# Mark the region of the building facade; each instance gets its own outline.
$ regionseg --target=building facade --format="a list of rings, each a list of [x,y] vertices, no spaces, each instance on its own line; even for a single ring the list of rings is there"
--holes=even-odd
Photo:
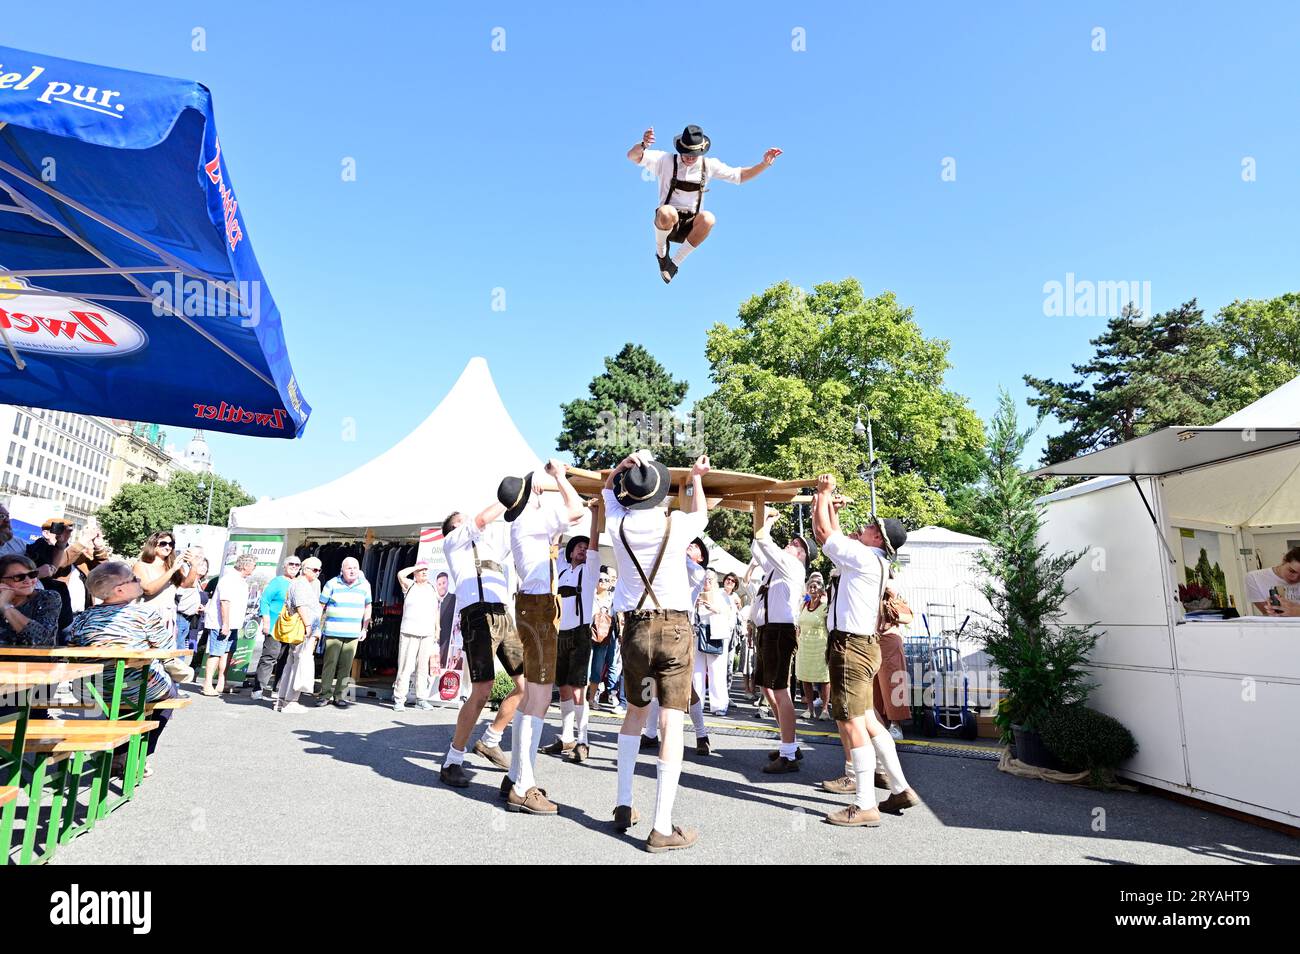
[[[140,483],[168,483],[173,472],[174,463],[165,446],[166,434],[155,424],[146,424],[123,421],[114,421],[117,431],[108,475],[106,500],[112,498],[124,485]]]
[[[7,445],[3,465],[0,469],[0,495],[25,495],[63,502],[65,515],[77,524],[84,524],[91,514],[112,496],[112,468],[119,431],[112,420],[24,406],[0,405],[0,447]]]

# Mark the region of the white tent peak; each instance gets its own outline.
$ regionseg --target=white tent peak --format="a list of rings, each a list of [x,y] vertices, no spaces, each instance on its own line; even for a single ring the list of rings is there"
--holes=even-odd
[[[1216,426],[1240,428],[1300,427],[1300,375],[1276,390],[1262,397],[1219,422]]]
[[[390,449],[339,478],[312,489],[267,502],[236,508],[231,513],[231,529],[374,530],[378,535],[409,536],[423,526],[439,524],[450,511],[481,508],[493,502],[498,481],[542,466],[507,412],[484,358],[472,357],[448,393],[421,424]]]
[[[988,541],[980,537],[961,533],[937,526],[925,526],[909,533],[904,547],[919,544],[985,545]]]

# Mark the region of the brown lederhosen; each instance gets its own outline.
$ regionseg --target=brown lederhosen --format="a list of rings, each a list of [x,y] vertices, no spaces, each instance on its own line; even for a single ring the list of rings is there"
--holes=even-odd
[[[673,174],[666,197],[661,205],[670,205],[674,191],[696,192],[697,196],[695,211],[687,211],[674,207],[678,215],[678,219],[667,240],[669,242],[683,243],[687,239],[702,205],[702,198],[707,178],[707,170],[704,157],[700,157],[701,171],[700,183],[696,183],[679,180],[677,176],[679,156],[673,155]]]
[[[873,682],[881,664],[881,650],[878,632],[867,635],[846,632],[838,628],[839,620],[835,613],[839,582],[836,578],[831,596],[830,613],[837,617],[834,623],[828,626],[827,658],[830,679],[832,716],[836,721],[844,722],[865,716],[874,706]],[[885,569],[882,565],[881,595],[877,602],[877,614],[885,586]]]
[[[560,613],[559,597],[556,593],[555,567],[556,547],[552,545],[549,559],[551,592],[543,594],[527,594],[520,592],[515,594],[516,622],[523,646],[525,678],[528,682],[541,685],[552,685],[556,674],[558,628]]]
[[[499,570],[499,566],[492,561],[480,561],[476,544],[472,544],[478,587],[479,601],[461,609],[459,613],[463,647],[468,666],[471,683],[491,682],[496,677],[492,659],[495,654],[509,675],[516,676],[524,669],[524,654],[521,642],[504,604],[485,602],[481,574],[481,567]]]
[[[621,521],[619,528],[620,538],[643,583],[644,592],[635,609],[624,614],[622,641],[624,687],[629,704],[638,707],[645,707],[657,696],[660,707],[687,711],[690,703],[695,642],[693,629],[687,611],[662,609],[652,586],[663,558],[670,535],[672,514],[667,519],[661,545],[649,575],[645,573],[627,541]],[[655,605],[656,609],[641,609],[648,597]]]

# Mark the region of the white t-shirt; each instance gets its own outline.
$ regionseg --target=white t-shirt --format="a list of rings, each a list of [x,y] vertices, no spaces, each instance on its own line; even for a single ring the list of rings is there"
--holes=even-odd
[[[423,584],[412,582],[405,592],[400,632],[405,635],[420,637],[438,636],[439,632],[438,602],[435,584],[428,582]]]
[[[878,625],[882,578],[887,569],[883,551],[867,546],[836,531],[823,544],[823,552],[840,570],[839,580],[836,585],[835,600],[828,613],[827,624],[828,631],[836,630],[858,635],[873,635]]]
[[[1257,603],[1268,603],[1270,596],[1270,591],[1275,587],[1280,587],[1284,598],[1294,601],[1300,600],[1300,584],[1291,584],[1277,575],[1271,566],[1246,573],[1245,583],[1248,601],[1252,604]]]
[[[206,608],[204,624],[207,629],[237,632],[243,624],[246,615],[249,592],[248,580],[232,567],[227,567],[222,573],[215,591]],[[222,618],[221,604],[224,600],[229,604],[230,619]]]
[[[528,594],[546,594],[552,592],[555,571],[551,556],[553,545],[570,525],[567,509],[558,494],[532,494],[523,510],[510,525],[510,541],[516,572],[520,581],[519,591]]]
[[[696,605],[704,589],[708,573],[707,569],[687,556],[687,574],[690,587],[690,595],[692,606]]]
[[[707,165],[708,180],[705,184],[705,192],[709,190],[709,183],[716,179],[737,184],[741,182],[741,169],[729,166],[717,159],[705,156],[703,161],[687,165],[679,160],[677,164],[677,177],[680,182],[700,182],[702,165]],[[659,205],[664,204],[673,176],[673,153],[657,150],[645,150],[640,165],[653,171],[659,180]],[[693,212],[696,208],[698,192],[677,190],[673,194],[671,203],[673,207]]]
[[[568,630],[592,622],[596,589],[600,574],[600,554],[597,548],[589,547],[585,562],[577,568],[568,563],[558,578],[557,586],[574,586],[581,595],[581,615],[578,611],[579,596],[561,597],[560,630]]]
[[[473,546],[477,544],[479,560],[496,562],[503,569],[495,570],[482,567],[483,602],[506,604],[509,594],[504,569],[505,555],[496,535],[488,535],[478,528],[473,518],[468,518],[444,538],[444,554],[455,591],[457,612],[480,601]]]
[[[754,599],[753,622],[760,626],[767,623],[792,624],[797,623],[805,587],[806,569],[802,561],[776,544],[768,535],[753,541],[750,551],[768,583],[767,609],[770,619],[765,617],[763,596],[757,594]]]
[[[603,494],[606,511],[607,531],[611,537],[618,573],[612,610],[617,613],[635,610],[645,590],[641,577],[624,545],[622,529],[644,573],[649,576],[664,537],[664,525],[668,512],[662,507],[631,511],[619,503],[612,490],[606,489]],[[671,531],[659,569],[653,581],[653,592],[660,606],[649,595],[641,606],[642,610],[663,609],[690,612],[694,609],[687,572],[685,551],[689,544],[704,533],[708,518],[707,510],[697,513],[676,510],[672,516]]]

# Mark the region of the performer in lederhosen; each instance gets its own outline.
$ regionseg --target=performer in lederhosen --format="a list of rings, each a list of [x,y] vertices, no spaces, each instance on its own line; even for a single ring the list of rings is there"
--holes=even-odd
[[[511,772],[506,780],[513,783],[506,794],[507,810],[540,815],[557,815],[558,808],[535,783],[536,757],[556,675],[559,620],[559,604],[556,560],[560,536],[582,517],[586,507],[566,477],[566,466],[553,458],[546,464],[546,473],[552,477],[559,495],[542,493],[548,481],[528,473],[523,479],[507,478],[502,484],[504,494],[517,493],[517,503],[504,514],[511,524],[510,541],[520,588],[515,595],[515,617],[524,654],[526,689],[524,701],[515,717]]]
[[[692,605],[685,558],[687,546],[704,532],[708,516],[702,478],[710,469],[707,456],[700,456],[691,469],[691,510],[669,512],[665,504],[671,481],[668,469],[644,450],[625,459],[608,476],[604,492],[607,528],[619,567],[613,609],[623,614],[623,661],[628,710],[618,737],[618,791],[613,824],[624,832],[640,819],[633,805],[633,781],[642,728],[650,701],[656,697],[660,705],[660,749],[654,822],[645,847],[654,853],[695,845],[699,833],[672,824],[672,811],[681,772],[684,718],[691,694],[694,635],[690,619]]]
[[[592,629],[600,567],[598,540],[599,499],[592,499],[592,527],[590,536],[575,535],[565,545],[565,565],[558,578],[558,592],[561,602],[560,630],[558,635],[555,683],[559,691],[562,720],[560,736],[542,750],[548,754],[566,756],[576,764],[585,761],[589,754],[588,734],[590,707],[586,692],[592,652]]]
[[[686,553],[686,565],[691,598],[691,620],[694,627],[698,619],[697,607],[708,575],[708,550],[703,538],[697,538],[688,545]],[[702,700],[693,684],[689,711],[696,732],[696,753],[700,755],[710,755],[710,745],[704,720]],[[641,743],[643,749],[656,747],[658,743],[658,720],[659,706],[657,700],[651,700]]]
[[[785,548],[778,547],[771,539],[770,530],[780,515],[777,511],[769,511],[762,527],[756,534],[752,546],[752,555],[765,577],[754,604],[754,619],[758,626],[758,648],[760,663],[756,670],[756,677],[772,704],[780,730],[780,746],[763,770],[767,775],[799,771],[799,754],[796,736],[796,715],[790,692],[794,661],[797,650],[797,621],[805,586],[807,564],[811,555],[808,540],[794,533]]]
[[[873,679],[880,666],[879,626],[881,605],[889,573],[889,560],[906,541],[906,530],[896,518],[869,520],[852,538],[842,533],[839,524],[839,510],[845,502],[834,495],[835,479],[830,474],[820,476],[814,498],[814,535],[840,572],[828,613],[828,653],[832,713],[849,756],[854,784],[854,804],[826,816],[829,823],[840,826],[879,826],[881,811],[898,813],[921,802],[917,795],[907,784],[893,739],[876,718],[873,709]],[[878,763],[891,794],[877,806],[874,781]]]

